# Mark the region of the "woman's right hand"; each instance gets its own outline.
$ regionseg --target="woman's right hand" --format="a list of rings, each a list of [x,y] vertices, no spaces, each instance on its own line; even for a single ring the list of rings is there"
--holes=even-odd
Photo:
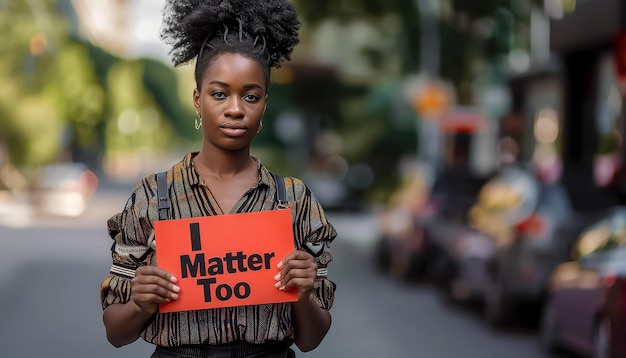
[[[153,314],[158,311],[159,303],[169,302],[178,298],[178,294],[180,287],[176,285],[177,279],[171,274],[155,266],[139,266],[135,272],[135,276],[132,280],[131,285],[131,299],[144,313]]]

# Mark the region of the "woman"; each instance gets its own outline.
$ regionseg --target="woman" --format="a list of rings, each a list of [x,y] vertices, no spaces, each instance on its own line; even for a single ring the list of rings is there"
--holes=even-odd
[[[116,348],[131,343],[140,337],[157,346],[153,357],[283,357],[294,354],[289,348],[294,342],[302,352],[316,348],[329,330],[335,286],[326,276],[326,266],[332,259],[328,248],[336,233],[315,197],[298,178],[285,178],[287,201],[292,213],[296,249],[279,262],[280,273],[275,277],[277,290],[297,290],[298,302],[165,313],[158,313],[159,304],[177,299],[180,290],[176,277],[156,266],[153,249],[154,245],[153,221],[159,220],[156,175],[150,175],[139,182],[123,210],[108,220],[109,233],[114,241],[112,249],[113,266],[101,288],[104,321],[108,339]],[[274,209],[277,186],[271,174],[250,151],[251,141],[260,130],[267,101],[270,70],[288,59],[298,40],[299,20],[288,0],[256,1],[235,0],[189,1],[169,0],[165,7],[161,37],[172,46],[171,56],[176,66],[196,60],[193,102],[197,112],[196,126],[204,135],[199,152],[190,152],[167,172],[171,219],[270,210]]]

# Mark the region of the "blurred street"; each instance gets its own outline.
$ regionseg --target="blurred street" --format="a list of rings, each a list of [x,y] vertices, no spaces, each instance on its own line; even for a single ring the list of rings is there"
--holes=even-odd
[[[210,126],[231,115],[218,103],[199,101],[204,77],[215,75],[230,104],[237,86],[221,78],[221,54],[234,52],[261,63],[266,83],[255,97],[267,102],[262,111],[241,111],[243,120],[259,123],[254,140],[247,133],[239,149],[251,152],[275,173],[301,178],[326,211],[338,232],[328,276],[338,285],[331,330],[319,348],[297,357],[311,357],[542,358],[550,354],[571,357],[567,350],[589,357],[626,357],[626,185],[626,0],[459,1],[291,0],[301,25],[288,36],[273,34],[282,27],[244,20],[258,10],[244,1],[225,0],[171,20],[175,9],[192,10],[174,1],[38,0],[0,1],[0,27],[8,40],[0,44],[0,171],[0,357],[148,357],[153,348],[141,340],[119,350],[108,344],[105,334],[98,290],[111,265],[107,219],[122,209],[138,178],[170,167],[188,153],[217,143]],[[192,21],[194,32],[180,31],[180,36],[196,36],[204,42],[173,38],[175,24],[188,29]],[[247,7],[243,15],[221,16],[222,10]],[[201,24],[195,20],[215,18],[224,24]],[[219,7],[220,17],[197,15]],[[290,38],[298,32],[298,38],[278,46],[271,42]],[[200,165],[216,159],[202,152]],[[247,172],[234,172],[233,185]],[[217,144],[219,156],[232,150]],[[200,168],[196,174],[210,182]],[[238,32],[239,42],[228,40]]]
[[[106,342],[98,294],[99,284],[108,271],[110,263],[108,253],[110,243],[105,230],[106,218],[124,204],[126,191],[105,189],[94,196],[87,212],[79,219],[34,218],[29,225],[16,228],[0,225],[0,244],[3,249],[0,254],[0,357],[148,357],[152,347],[140,341],[121,349],[115,349]],[[435,290],[427,286],[411,285],[384,277],[371,265],[370,252],[377,229],[372,215],[330,214],[340,236],[333,248],[335,258],[331,274],[338,286],[337,297],[333,311],[333,325],[323,344],[314,352],[297,355],[304,357],[522,357],[544,357],[535,333],[531,329],[505,332],[491,330],[473,313],[446,303]]]

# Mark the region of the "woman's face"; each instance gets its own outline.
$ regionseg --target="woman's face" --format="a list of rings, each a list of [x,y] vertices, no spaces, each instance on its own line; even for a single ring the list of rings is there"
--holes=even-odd
[[[259,129],[266,105],[267,98],[264,74],[260,64],[253,60],[238,54],[226,53],[218,56],[210,63],[203,75],[201,89],[195,89],[193,98],[195,108],[202,118],[202,126],[204,143],[224,150],[240,150],[248,147]]]

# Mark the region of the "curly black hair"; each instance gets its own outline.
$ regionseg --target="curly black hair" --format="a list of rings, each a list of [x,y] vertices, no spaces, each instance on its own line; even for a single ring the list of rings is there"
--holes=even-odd
[[[271,67],[279,67],[283,61],[288,61],[295,46],[299,43],[298,34],[301,25],[294,8],[288,0],[167,0],[163,12],[163,21],[161,31],[161,37],[165,43],[171,46],[170,55],[175,67],[191,62],[196,57],[196,83],[200,88],[202,74],[215,56],[222,53],[238,53],[257,61],[262,65],[265,73],[266,81],[269,81],[269,72]]]

